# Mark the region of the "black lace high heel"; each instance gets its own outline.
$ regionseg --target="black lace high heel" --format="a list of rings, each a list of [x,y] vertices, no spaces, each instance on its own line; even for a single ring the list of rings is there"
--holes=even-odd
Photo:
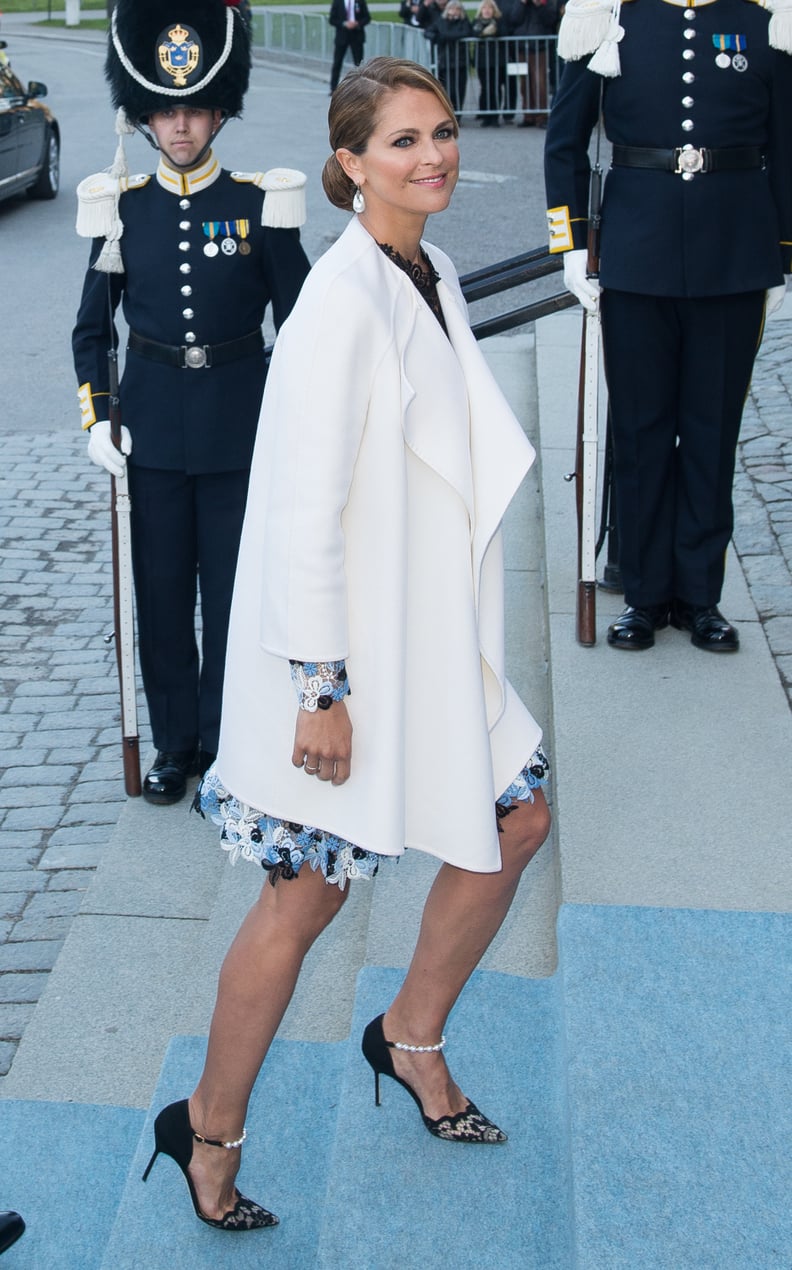
[[[185,1177],[196,1216],[205,1223],[216,1228],[232,1231],[252,1230],[277,1225],[279,1220],[275,1215],[243,1196],[236,1190],[236,1206],[220,1219],[212,1219],[204,1215],[200,1208],[193,1182],[188,1170],[192,1157],[194,1140],[209,1145],[227,1149],[241,1146],[245,1133],[238,1142],[230,1143],[204,1138],[194,1132],[190,1123],[188,1101],[182,1100],[166,1107],[157,1115],[154,1126],[155,1149],[141,1179],[145,1182],[157,1157],[161,1153],[173,1159]]]
[[[470,1100],[462,1112],[433,1120],[425,1114],[421,1101],[414,1089],[403,1079],[396,1074],[390,1050],[399,1049],[414,1053],[438,1052],[445,1046],[445,1037],[436,1045],[416,1046],[385,1040],[383,1026],[384,1015],[380,1015],[367,1025],[362,1038],[362,1052],[373,1070],[375,1078],[375,1105],[380,1106],[380,1075],[388,1076],[404,1088],[417,1104],[427,1130],[435,1136],[444,1140],[468,1143],[497,1144],[507,1142],[507,1135],[481,1113]]]

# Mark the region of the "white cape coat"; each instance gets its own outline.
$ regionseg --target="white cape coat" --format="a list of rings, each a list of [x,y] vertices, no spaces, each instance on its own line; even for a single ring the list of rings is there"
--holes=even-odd
[[[529,760],[542,732],[505,678],[501,522],[505,509],[536,456],[475,344],[454,267],[438,248],[426,246],[441,279],[437,286],[451,342],[407,275],[389,260],[355,218],[310,272],[294,309],[279,332],[262,404],[231,612],[217,772],[237,798],[278,818],[322,828],[371,851],[395,856],[412,846],[473,872],[498,871],[501,861],[493,803]],[[291,763],[297,707],[289,660],[346,660],[351,692],[347,702],[353,726],[351,778],[340,788],[308,777]]]

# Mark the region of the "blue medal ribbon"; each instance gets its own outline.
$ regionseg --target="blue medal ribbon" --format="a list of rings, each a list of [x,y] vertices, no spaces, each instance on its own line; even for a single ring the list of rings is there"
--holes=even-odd
[[[747,46],[747,38],[745,34],[712,34],[712,42],[715,48],[720,52],[743,52]]]

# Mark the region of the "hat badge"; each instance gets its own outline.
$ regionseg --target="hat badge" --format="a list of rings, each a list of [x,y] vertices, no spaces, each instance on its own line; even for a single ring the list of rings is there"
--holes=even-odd
[[[181,88],[187,85],[189,76],[198,68],[201,58],[201,45],[196,33],[179,23],[175,27],[162,33],[158,42],[157,51],[161,73],[164,72],[165,82],[170,81],[174,87]]]

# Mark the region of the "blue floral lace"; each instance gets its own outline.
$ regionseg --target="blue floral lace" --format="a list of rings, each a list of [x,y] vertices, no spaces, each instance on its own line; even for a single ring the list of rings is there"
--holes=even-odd
[[[382,856],[359,847],[337,836],[315,827],[278,819],[251,807],[227,792],[213,765],[205,775],[196,797],[196,809],[221,827],[221,845],[228,853],[233,865],[239,858],[260,863],[273,885],[279,878],[292,879],[306,862],[314,871],[320,868],[326,880],[344,890],[348,879],[373,878],[377,873]],[[496,802],[495,809],[499,821],[513,809],[516,802],[534,800],[534,791],[546,784],[549,777],[549,763],[541,748],[537,748],[530,760]]]
[[[350,692],[344,661],[318,662],[301,662],[291,660],[290,665],[292,681],[298,693],[299,707],[308,712],[314,712],[318,709],[328,709],[333,702],[341,700]]]

